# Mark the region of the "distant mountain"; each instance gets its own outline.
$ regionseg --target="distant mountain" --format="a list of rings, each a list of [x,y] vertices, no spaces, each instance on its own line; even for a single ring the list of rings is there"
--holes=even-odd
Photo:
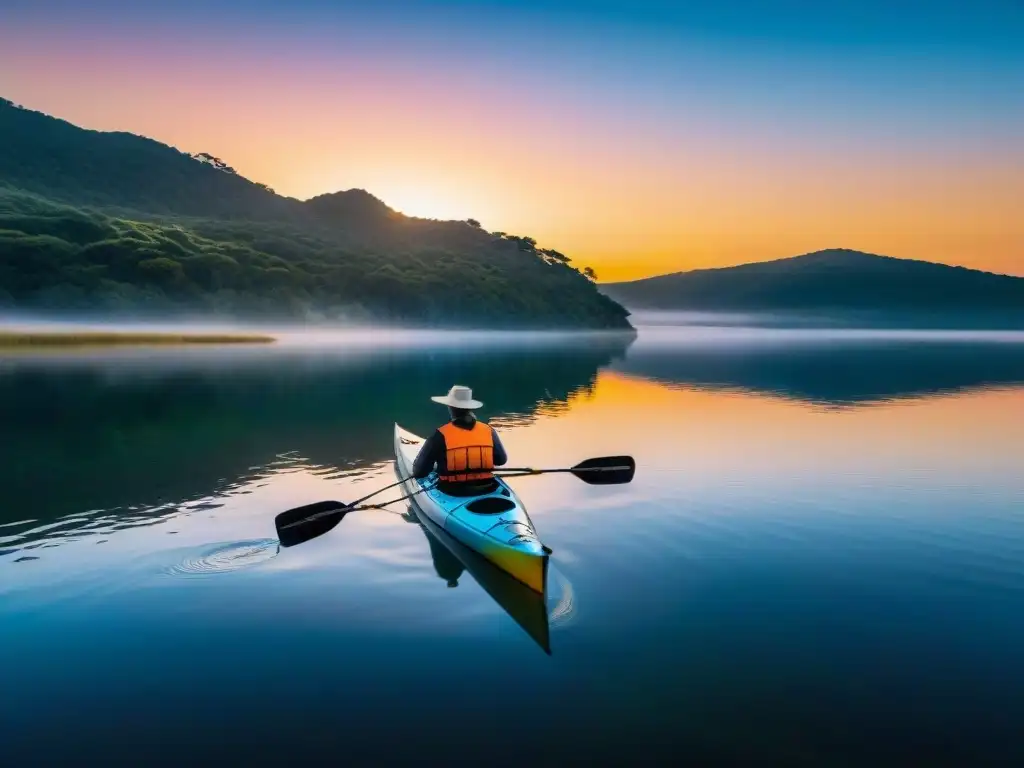
[[[147,138],[127,133],[92,131],[0,99],[0,311],[18,310],[67,315],[171,316],[178,314],[267,319],[305,318],[380,321],[436,326],[631,329],[627,310],[597,291],[590,275],[529,238],[486,232],[476,221],[440,221],[403,216],[363,189],[321,195],[305,202],[278,195],[265,185],[243,178],[224,160],[207,153],[189,154]]]
[[[922,261],[895,258],[845,249],[830,249],[784,259],[723,268],[694,270],[633,281],[600,285],[601,292],[632,310],[827,313],[833,312],[918,314],[989,315],[1024,315],[1024,278],[1004,275]]]

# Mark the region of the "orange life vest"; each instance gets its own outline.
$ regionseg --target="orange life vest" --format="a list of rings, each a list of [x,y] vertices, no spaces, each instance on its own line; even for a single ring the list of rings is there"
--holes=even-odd
[[[467,430],[448,423],[440,427],[439,431],[444,436],[446,447],[446,472],[439,474],[439,480],[447,482],[463,482],[493,479],[493,435],[490,427],[478,420],[471,429]]]

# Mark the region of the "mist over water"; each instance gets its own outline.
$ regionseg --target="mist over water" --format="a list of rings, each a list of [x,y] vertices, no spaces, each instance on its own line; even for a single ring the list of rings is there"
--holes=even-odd
[[[153,322],[115,322],[99,319],[92,323],[87,320],[67,321],[20,316],[0,317],[0,329],[21,332],[54,332],[70,334],[88,332],[129,333],[250,334],[273,337],[277,346],[316,348],[328,352],[331,348],[352,352],[364,349],[403,348],[437,348],[488,349],[493,347],[523,346],[527,347],[614,342],[634,335],[627,331],[537,330],[490,330],[468,329],[463,330],[359,323],[246,323],[204,320]]]
[[[403,764],[435,754],[458,722],[463,747],[501,765],[522,762],[521,748],[496,748],[527,727],[531,748],[560,763],[635,759],[638,749],[692,761],[801,765],[1020,762],[1024,631],[1024,485],[1019,462],[1024,453],[1024,338],[1014,333],[828,329],[650,323],[634,315],[639,336],[282,328],[274,345],[0,352],[0,616],[8,697],[0,698],[0,741],[9,760],[168,765],[218,760],[323,759],[324,754]],[[430,398],[456,383],[471,385],[517,466],[568,466],[590,456],[631,454],[639,467],[629,486],[595,487],[561,474],[513,480],[545,544],[553,548],[551,591],[540,604],[473,571],[421,528],[405,503],[350,515],[331,533],[290,550],[278,547],[272,518],[283,509],[324,499],[352,499],[393,482],[391,431],[395,422],[424,436],[447,416]],[[515,717],[493,716],[496,699]],[[550,635],[551,657],[537,646]]]
[[[712,312],[636,311],[629,317],[634,326],[644,330],[643,342],[650,344],[662,339],[673,345],[687,342],[714,344],[748,342],[786,344],[796,342],[824,343],[848,340],[869,340],[1004,341],[1018,343],[1024,340],[1024,329],[1011,325],[1005,328],[972,328],[959,326],[954,317],[946,328],[934,318],[928,323],[922,323],[920,317],[865,317],[850,313],[832,315],[788,313],[736,313]]]

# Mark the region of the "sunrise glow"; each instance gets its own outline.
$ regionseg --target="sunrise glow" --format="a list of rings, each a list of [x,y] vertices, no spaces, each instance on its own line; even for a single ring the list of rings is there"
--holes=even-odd
[[[754,12],[671,11],[640,5],[637,19],[619,24],[611,3],[591,18],[583,5],[567,2],[557,11],[526,2],[521,13],[498,2],[467,15],[449,4],[384,3],[379,10],[338,10],[306,0],[287,11],[255,0],[227,3],[199,25],[200,9],[161,10],[105,0],[88,12],[61,2],[24,5],[0,25],[0,96],[92,129],[136,132],[191,152],[209,151],[278,193],[301,198],[361,187],[403,213],[431,218],[479,220],[486,229],[528,235],[596,269],[602,281],[793,255],[836,246],[1024,275],[1024,141],[1024,100],[1024,50],[1019,46],[1020,14],[968,24],[937,9],[927,17],[886,15],[887,4],[867,3],[861,11],[875,19],[886,45],[873,50],[849,20]]]

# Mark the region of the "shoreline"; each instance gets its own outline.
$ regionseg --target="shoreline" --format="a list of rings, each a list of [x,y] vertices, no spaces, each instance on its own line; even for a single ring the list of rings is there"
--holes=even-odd
[[[258,334],[207,333],[108,331],[21,331],[0,329],[0,349],[20,349],[66,347],[129,346],[215,344],[265,344],[277,342],[276,337]]]

